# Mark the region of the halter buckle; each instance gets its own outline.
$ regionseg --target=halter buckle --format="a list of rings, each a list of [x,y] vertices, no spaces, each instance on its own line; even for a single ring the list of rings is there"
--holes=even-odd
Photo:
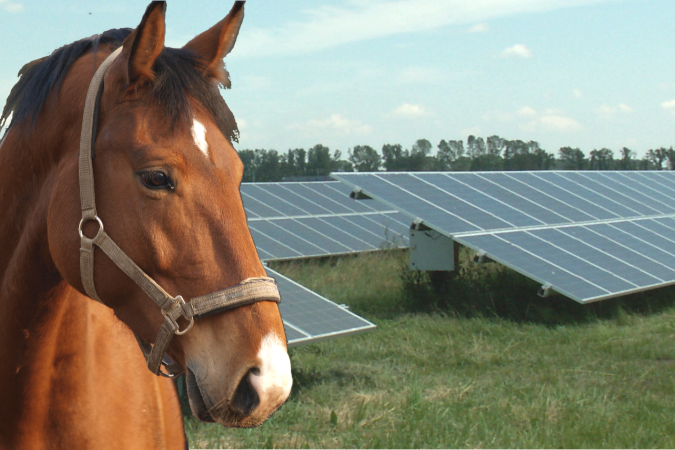
[[[162,314],[166,317],[168,314],[170,319],[174,322],[176,326],[176,330],[173,332],[177,335],[182,335],[186,333],[193,327],[194,323],[194,316],[188,315],[185,307],[186,303],[182,297],[179,295],[174,298],[174,302],[172,303],[170,308],[166,309],[162,309]],[[180,307],[180,312],[183,317],[190,320],[190,322],[186,329],[181,331],[178,326],[176,319],[173,318],[178,316],[171,315],[171,311],[175,309],[177,306]]]

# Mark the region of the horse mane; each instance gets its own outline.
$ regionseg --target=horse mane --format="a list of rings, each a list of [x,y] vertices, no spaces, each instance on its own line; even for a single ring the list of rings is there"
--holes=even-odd
[[[188,129],[192,126],[193,115],[190,97],[199,102],[214,119],[217,126],[228,140],[238,142],[239,133],[234,117],[213,82],[202,75],[206,63],[190,50],[165,47],[153,65],[156,77],[150,88],[156,104],[165,114],[174,129],[179,125]],[[12,120],[4,135],[13,127],[28,123],[33,132],[39,113],[52,94],[52,103],[56,99],[62,83],[72,64],[80,57],[90,51],[96,53],[100,45],[109,44],[115,48],[119,47],[127,36],[133,32],[132,28],[110,29],[102,34],[79,40],[55,50],[51,55],[31,62],[23,66],[19,73],[20,79],[12,89],[0,117],[0,128],[4,126],[9,116],[13,113]],[[222,87],[229,88],[229,75],[226,71],[227,82]]]

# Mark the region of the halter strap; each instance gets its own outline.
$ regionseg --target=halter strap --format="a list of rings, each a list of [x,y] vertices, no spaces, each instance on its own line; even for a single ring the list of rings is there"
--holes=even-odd
[[[168,364],[161,362],[174,334],[185,334],[193,325],[195,319],[259,301],[269,301],[280,302],[280,296],[276,282],[273,278],[265,277],[250,278],[233,287],[192,299],[186,303],[181,295],[173,297],[169,294],[126,255],[104,230],[103,223],[96,213],[92,151],[94,140],[93,132],[98,116],[97,99],[100,99],[105,72],[121,51],[121,46],[107,57],[97,70],[91,82],[86,96],[80,142],[79,159],[79,177],[82,218],[79,225],[79,232],[81,240],[80,256],[81,278],[85,291],[89,297],[103,303],[96,291],[94,280],[94,246],[98,247],[160,307],[164,320],[153,346],[136,338],[150,370],[157,375],[173,377],[182,372],[178,364]],[[89,238],[82,233],[83,223],[93,220],[97,221],[99,226],[98,232],[94,238]],[[179,330],[177,320],[181,315],[191,322],[185,330]],[[168,374],[160,371],[162,363],[167,367]]]

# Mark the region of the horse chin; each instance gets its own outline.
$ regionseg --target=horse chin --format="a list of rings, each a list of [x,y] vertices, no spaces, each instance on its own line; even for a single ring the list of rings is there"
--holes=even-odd
[[[232,410],[226,403],[220,402],[216,405],[212,404],[208,397],[203,395],[198,378],[191,369],[187,366],[186,375],[186,381],[188,397],[191,410],[194,416],[203,422],[218,423],[226,427],[233,428],[249,428],[256,427],[262,424],[271,414],[261,417],[257,415],[251,416],[244,415]]]
[[[186,383],[189,402],[191,410],[194,416],[200,420],[206,422],[215,422],[209,411],[198,385],[196,377],[193,371],[188,366],[186,373]]]

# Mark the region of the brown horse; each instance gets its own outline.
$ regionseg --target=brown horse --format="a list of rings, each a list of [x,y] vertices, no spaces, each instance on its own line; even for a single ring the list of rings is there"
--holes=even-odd
[[[106,307],[86,297],[80,272],[78,149],[86,92],[96,67],[119,46],[122,50],[105,74],[99,109],[93,162],[98,214],[108,234],[131,259],[171,295],[189,299],[237,285],[243,280],[265,275],[247,226],[239,189],[243,167],[231,142],[237,138],[237,126],[217,87],[230,85],[222,59],[232,50],[243,18],[243,2],[237,2],[226,18],[179,49],[165,48],[164,2],[152,2],[137,28],[113,30],[60,48],[49,57],[26,64],[2,114],[2,122],[13,112],[12,122],[0,146],[0,240],[0,448],[184,448],[182,417],[173,382],[149,372],[134,337],[152,344],[164,318],[154,302],[96,246],[93,284]],[[288,397],[292,382],[281,317],[276,302],[259,301],[200,319],[189,332],[172,340],[167,352],[187,373],[188,393],[193,413],[200,419],[235,427],[258,426],[277,409]],[[96,235],[96,221],[85,222],[84,235]],[[178,319],[182,330],[189,324],[183,319]]]

